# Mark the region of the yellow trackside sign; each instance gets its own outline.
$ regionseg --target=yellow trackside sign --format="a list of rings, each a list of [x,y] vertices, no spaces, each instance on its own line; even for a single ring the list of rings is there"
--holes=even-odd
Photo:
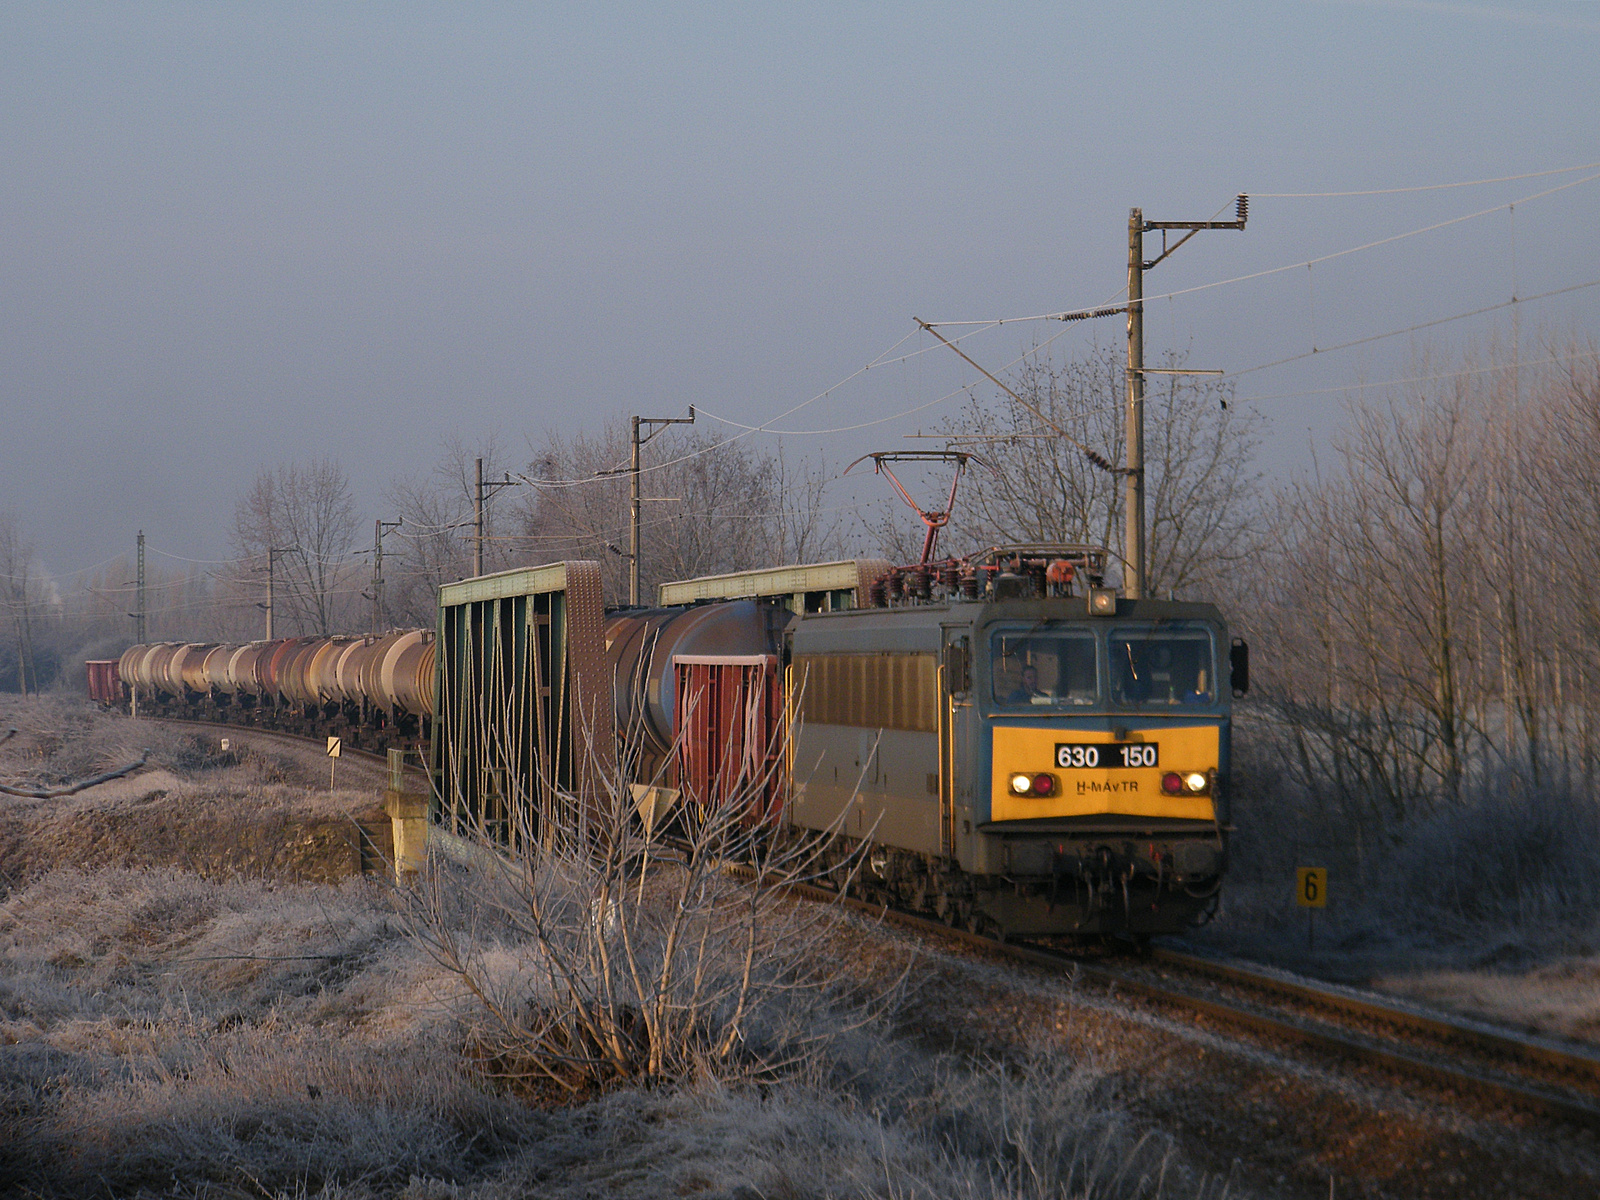
[[[336,736],[328,736],[327,743],[326,755],[331,758],[336,758],[341,757],[341,749],[342,747],[341,738]]]
[[[992,732],[991,820],[998,821],[1107,814],[1211,820],[1216,816],[1211,789],[1219,762],[1219,729],[1214,725],[1125,730],[1120,738],[1109,732],[1032,726],[1016,727],[997,725]],[[1012,783],[1019,777],[1050,776],[1049,790],[1019,793]],[[1178,795],[1163,791],[1163,779],[1171,774],[1184,781],[1198,777],[1199,791],[1181,783]]]
[[[1297,869],[1296,899],[1300,907],[1321,908],[1326,906],[1327,890],[1327,870],[1323,868],[1303,867]]]

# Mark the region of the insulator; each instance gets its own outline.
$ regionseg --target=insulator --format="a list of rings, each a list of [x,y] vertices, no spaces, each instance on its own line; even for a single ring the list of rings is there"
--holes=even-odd
[[[1238,194],[1236,205],[1237,219],[1241,225],[1247,221],[1248,211],[1248,194]]]
[[[950,562],[942,566],[940,570],[940,582],[949,593],[956,593],[960,583],[960,569],[956,563]]]
[[[886,597],[886,586],[884,577],[879,577],[870,583],[868,589],[868,602],[870,607],[885,607],[887,602]]]
[[[931,580],[929,571],[922,567],[915,567],[908,572],[906,581],[908,594],[915,599],[926,600],[931,599]]]
[[[980,596],[982,589],[982,584],[978,571],[971,567],[965,567],[960,574],[960,588],[962,596],[968,600],[977,600]]]
[[[903,594],[903,580],[898,570],[891,570],[887,576],[887,595],[890,601],[899,600]]]
[[[1074,565],[1067,559],[1058,558],[1052,561],[1047,568],[1047,581],[1059,588],[1065,588],[1070,585],[1076,573]]]

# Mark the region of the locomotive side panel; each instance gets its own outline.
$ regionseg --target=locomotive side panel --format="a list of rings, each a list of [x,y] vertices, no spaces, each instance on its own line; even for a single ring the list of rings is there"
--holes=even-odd
[[[790,807],[791,823],[806,829],[829,829],[844,815],[839,831],[852,838],[867,839],[918,853],[936,855],[940,853],[937,737],[930,734],[898,730],[804,723],[795,734],[795,778]]]
[[[845,814],[841,833],[916,854],[936,856],[942,853],[940,822],[941,798],[939,624],[942,608],[931,606],[909,611],[858,610],[802,616],[791,628],[791,686],[799,697],[793,706],[800,719],[794,733],[795,783],[790,819],[802,828],[825,829]]]

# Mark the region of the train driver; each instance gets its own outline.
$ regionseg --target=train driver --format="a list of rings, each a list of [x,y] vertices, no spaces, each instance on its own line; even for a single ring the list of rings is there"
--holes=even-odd
[[[1008,694],[1004,702],[1011,705],[1031,704],[1035,697],[1043,695],[1038,688],[1039,677],[1037,667],[1032,664],[1026,664],[1021,669],[1019,685]]]

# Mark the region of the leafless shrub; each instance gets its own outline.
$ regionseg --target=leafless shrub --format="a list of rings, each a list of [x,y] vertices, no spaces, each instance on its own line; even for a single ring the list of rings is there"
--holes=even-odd
[[[47,1197],[110,1194],[505,1200],[524,1195],[652,1197],[665,1194],[1012,1198],[1058,1196],[1113,1198],[1195,1194],[1174,1165],[1162,1190],[1163,1151],[1120,1118],[1108,1075],[1057,1057],[979,1069],[890,1040],[873,1024],[837,1037],[838,1010],[800,999],[785,1008],[794,1040],[819,1047],[804,1070],[733,1087],[708,1070],[686,1087],[618,1087],[586,1102],[541,1112],[477,1086],[460,1053],[484,1029],[479,1010],[400,928],[385,897],[359,885],[311,888],[259,882],[210,883],[177,872],[59,872],[0,904],[0,1168],[0,1190]],[[850,972],[819,944],[815,966]]]
[[[816,1036],[816,1020],[795,1018],[826,1002],[828,989],[813,967],[830,922],[826,908],[794,906],[780,887],[822,875],[830,834],[789,833],[751,819],[751,806],[771,780],[762,774],[712,808],[687,803],[669,815],[644,820],[626,783],[613,777],[586,799],[541,788],[545,804],[512,803],[502,823],[470,822],[466,827],[481,865],[466,875],[435,860],[411,907],[412,927],[429,952],[478,1000],[475,1051],[487,1072],[548,1096],[571,1099],[618,1086],[768,1076],[796,1066]],[[831,871],[849,877],[857,861],[849,855]]]

